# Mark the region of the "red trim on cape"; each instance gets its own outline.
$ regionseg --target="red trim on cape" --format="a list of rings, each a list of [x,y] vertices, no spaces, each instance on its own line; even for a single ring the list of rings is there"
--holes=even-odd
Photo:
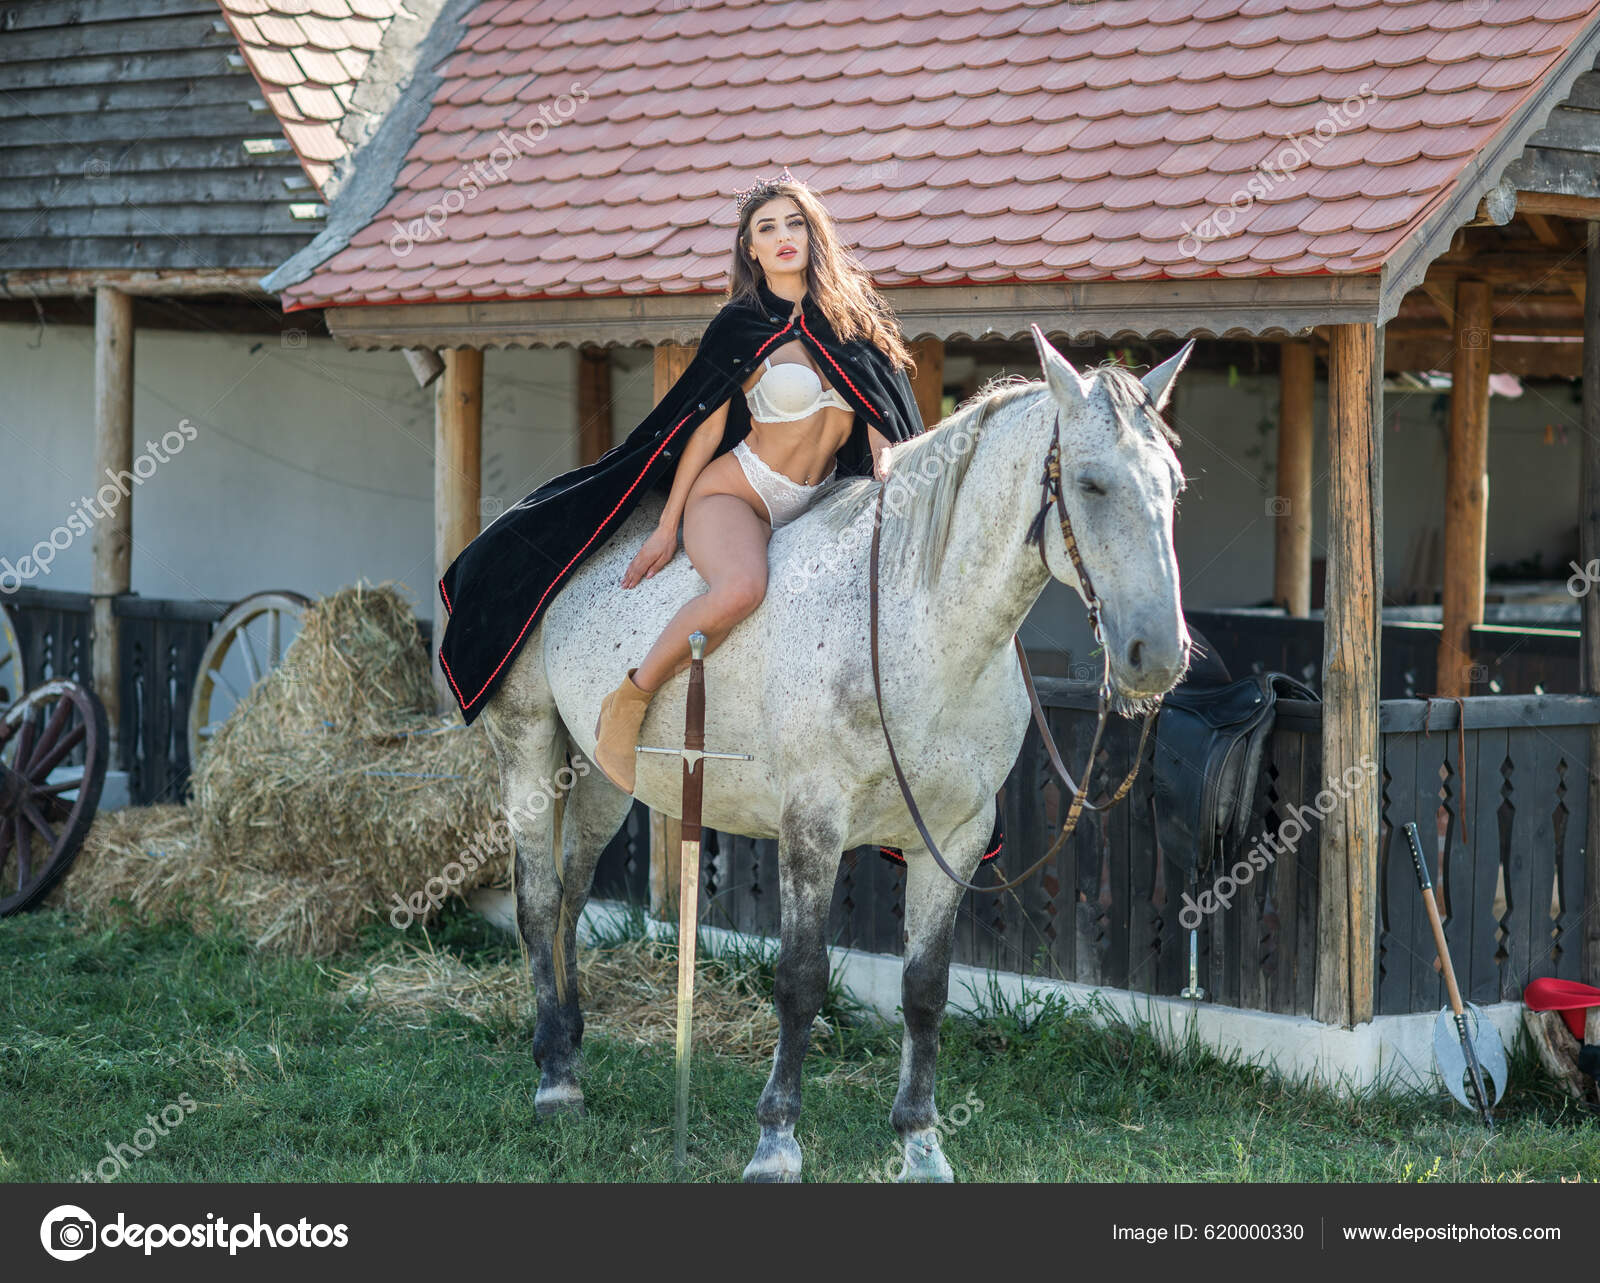
[[[477,702],[494,682],[495,678],[520,645],[523,637],[547,599],[573,564],[577,562],[638,485],[665,447],[682,427],[693,415],[689,414],[679,421],[661,442],[640,473],[587,540],[556,575],[538,601],[511,646],[475,696],[469,701],[463,696],[443,655],[439,654],[439,662],[463,711]],[[754,359],[759,359],[762,353],[792,328],[792,321],[773,335],[756,351]],[[446,608],[453,614],[447,596],[444,596]],[[443,582],[441,578],[440,591],[444,594]]]

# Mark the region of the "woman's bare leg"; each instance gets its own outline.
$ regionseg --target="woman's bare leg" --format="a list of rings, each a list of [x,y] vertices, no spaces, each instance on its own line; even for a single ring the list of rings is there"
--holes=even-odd
[[[635,685],[650,692],[690,665],[689,634],[697,630],[707,635],[706,654],[715,649],[737,623],[750,614],[765,597],[768,571],[767,556],[771,527],[743,499],[731,494],[714,492],[691,497],[685,507],[683,522],[683,546],[697,572],[709,585],[708,591],[691,599],[673,617],[634,674]]]

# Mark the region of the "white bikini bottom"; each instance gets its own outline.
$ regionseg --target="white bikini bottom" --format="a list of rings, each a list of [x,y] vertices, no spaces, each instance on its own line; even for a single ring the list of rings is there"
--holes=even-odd
[[[812,485],[803,485],[769,467],[742,439],[732,450],[750,484],[763,501],[768,511],[771,526],[775,530],[799,516],[837,472],[837,465],[820,481]]]

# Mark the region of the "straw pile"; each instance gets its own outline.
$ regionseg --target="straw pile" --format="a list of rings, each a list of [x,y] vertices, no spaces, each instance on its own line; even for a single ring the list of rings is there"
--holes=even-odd
[[[452,955],[401,942],[378,955],[362,972],[335,972],[342,992],[365,1008],[408,1022],[423,1020],[433,1013],[452,1011],[484,1024],[523,1027],[536,1016],[527,969],[518,963],[473,968]],[[601,949],[580,949],[579,976],[586,1031],[640,1045],[672,1045],[676,1034],[677,947],[660,941],[629,940]],[[759,1064],[769,1063],[777,1046],[778,1024],[770,996],[737,961],[703,957],[696,963],[694,1040],[725,1054]],[[835,1031],[820,1017],[812,1038],[823,1039]]]
[[[492,850],[488,838],[500,807],[497,766],[486,736],[465,726],[456,710],[436,715],[429,660],[408,604],[391,586],[358,584],[313,603],[279,666],[254,687],[215,734],[194,771],[192,805],[139,808],[99,815],[57,899],[101,916],[120,906],[146,919],[177,913],[205,930],[230,913],[260,947],[321,956],[348,945],[365,918],[421,891],[470,850],[484,856],[450,892],[461,895],[479,885],[509,884],[510,842]],[[425,902],[424,921],[438,908]]]

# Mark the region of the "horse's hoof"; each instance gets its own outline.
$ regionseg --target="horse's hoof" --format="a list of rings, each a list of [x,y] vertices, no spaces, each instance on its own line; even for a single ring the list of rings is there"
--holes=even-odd
[[[910,1137],[905,1140],[905,1166],[898,1178],[901,1183],[953,1183],[954,1179],[952,1168],[942,1152],[936,1131]]]
[[[755,1155],[743,1173],[743,1181],[747,1183],[798,1183],[801,1178],[802,1157],[799,1145],[792,1137],[763,1136]]]
[[[550,1118],[564,1115],[582,1117],[586,1112],[582,1090],[576,1083],[570,1083],[547,1087],[541,1086],[536,1093],[535,1106],[537,1115],[542,1118]]]

